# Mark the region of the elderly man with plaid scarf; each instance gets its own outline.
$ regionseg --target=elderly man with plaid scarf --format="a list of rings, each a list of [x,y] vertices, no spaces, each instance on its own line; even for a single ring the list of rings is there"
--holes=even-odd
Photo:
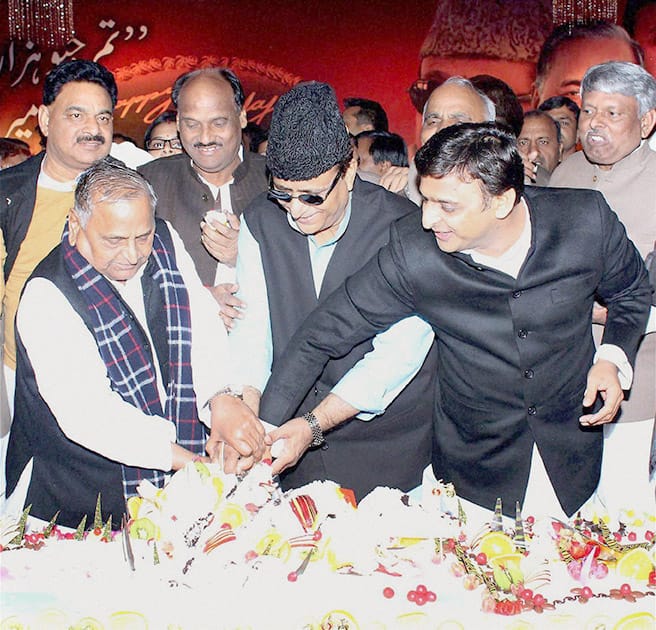
[[[155,195],[144,177],[109,158],[99,162],[83,173],[76,187],[75,202],[60,244],[39,265],[24,288],[17,316],[17,369],[15,411],[7,458],[7,509],[17,510],[31,504],[30,517],[48,521],[59,511],[58,524],[75,528],[84,516],[92,520],[99,494],[103,513],[117,527],[126,508],[126,499],[135,494],[137,486],[144,478],[161,487],[168,473],[195,459],[204,459],[206,440],[204,423],[240,456],[244,467],[262,456],[264,430],[253,412],[228,387],[232,365],[228,352],[226,333],[218,315],[215,302],[201,283],[178,235],[166,222],[154,219]],[[219,398],[227,398],[220,411],[213,402]]]

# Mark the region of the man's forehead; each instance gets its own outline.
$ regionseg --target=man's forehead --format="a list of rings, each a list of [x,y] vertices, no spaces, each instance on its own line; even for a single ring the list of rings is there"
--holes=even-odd
[[[607,106],[615,105],[616,106],[634,108],[632,107],[638,108],[638,101],[635,96],[622,94],[618,92],[594,91],[589,91],[582,94],[582,106],[598,104],[601,103]]]
[[[527,134],[538,134],[542,135],[555,136],[557,135],[554,120],[553,118],[545,114],[545,116],[538,116],[525,118],[520,136],[521,137]]]
[[[456,109],[471,112],[482,113],[484,109],[482,100],[474,90],[466,87],[454,84],[445,84],[435,89],[428,101],[426,108],[426,114],[443,110],[452,110]]]

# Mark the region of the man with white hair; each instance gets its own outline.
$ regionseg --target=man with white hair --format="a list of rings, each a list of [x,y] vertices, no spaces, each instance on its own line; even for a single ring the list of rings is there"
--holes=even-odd
[[[424,107],[422,117],[422,126],[420,138],[422,146],[434,135],[443,128],[456,124],[466,122],[494,122],[496,115],[495,105],[489,97],[474,86],[468,79],[458,76],[454,76],[449,78],[432,92]],[[401,192],[418,206],[422,204],[417,182],[418,178],[416,168],[413,161],[409,168],[401,167],[391,167],[381,179],[381,185],[393,192]]]
[[[586,73],[581,84],[582,105],[579,120],[579,136],[583,150],[569,157],[553,173],[550,185],[558,187],[589,188],[601,191],[622,222],[643,258],[653,249],[656,238],[656,152],[651,150],[646,139],[656,124],[656,79],[639,65],[627,62],[608,62],[591,67]],[[656,308],[652,306],[652,314],[642,341],[635,364],[633,384],[622,406],[619,422],[608,431],[600,487],[600,492],[610,504],[617,503],[614,507],[631,504],[633,491],[640,497],[648,480],[648,450],[656,411]],[[598,307],[594,322],[605,324],[607,310]],[[633,478],[632,484],[619,484],[617,472],[621,468],[623,479]],[[597,334],[602,326],[595,326]]]

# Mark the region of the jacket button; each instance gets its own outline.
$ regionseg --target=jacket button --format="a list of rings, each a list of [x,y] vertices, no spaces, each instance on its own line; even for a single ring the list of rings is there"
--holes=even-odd
[[[204,193],[202,196],[202,200],[205,202],[209,201],[208,200],[208,195]]]
[[[528,369],[524,371],[524,377],[528,379],[532,379],[534,376],[534,372],[532,369]]]
[[[512,297],[516,299],[520,297],[522,294],[522,292],[518,290],[512,293]]]
[[[528,335],[528,331],[525,329],[519,329],[517,334],[520,339],[523,339],[527,338]]]
[[[537,414],[537,410],[535,406],[530,406],[527,411],[529,415],[533,416]]]

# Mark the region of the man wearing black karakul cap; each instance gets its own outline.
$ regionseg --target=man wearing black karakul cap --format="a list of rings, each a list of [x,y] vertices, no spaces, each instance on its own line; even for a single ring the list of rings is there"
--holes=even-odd
[[[266,162],[271,173],[268,194],[259,196],[245,211],[240,232],[237,271],[241,299],[248,305],[230,335],[237,351],[250,359],[249,374],[235,375],[237,380],[262,390],[293,335],[315,307],[354,273],[387,242],[391,222],[407,214],[420,212],[412,203],[355,177],[357,166],[334,93],[329,85],[313,82],[300,84],[281,97],[275,107],[270,128]],[[333,480],[354,491],[358,499],[382,484],[408,490],[420,484],[423,470],[430,463],[432,436],[432,376],[435,372],[433,353],[424,361],[433,344],[433,333],[422,320],[412,317],[402,321],[343,356],[329,362],[277,437],[286,437],[284,449],[273,466],[282,472],[283,487],[297,487],[314,480]],[[261,418],[280,425],[289,418],[275,417],[263,404],[259,410]]]

